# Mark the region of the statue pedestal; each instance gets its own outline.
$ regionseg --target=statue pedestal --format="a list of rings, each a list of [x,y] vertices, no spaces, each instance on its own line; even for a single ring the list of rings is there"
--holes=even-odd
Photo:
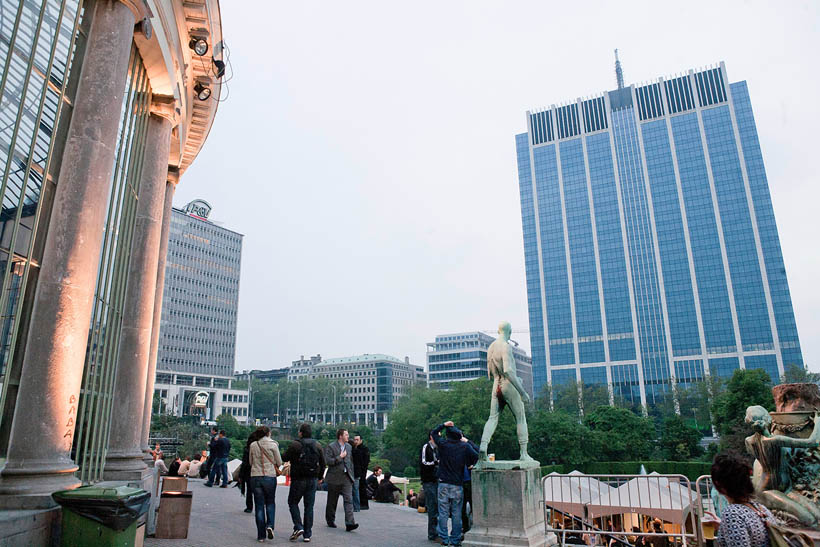
[[[546,535],[538,463],[513,465],[518,462],[482,462],[480,468],[472,472],[473,526],[465,536],[463,545],[474,547],[497,547],[506,546],[539,547],[558,544],[554,534]]]

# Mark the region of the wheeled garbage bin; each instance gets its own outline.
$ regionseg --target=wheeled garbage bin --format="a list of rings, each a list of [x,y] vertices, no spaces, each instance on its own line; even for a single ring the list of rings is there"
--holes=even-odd
[[[74,489],[55,492],[52,497],[62,508],[61,545],[65,547],[84,545],[119,547],[134,547],[136,539],[138,519],[147,512],[150,500],[150,493],[138,488],[126,486],[109,487],[87,486]]]

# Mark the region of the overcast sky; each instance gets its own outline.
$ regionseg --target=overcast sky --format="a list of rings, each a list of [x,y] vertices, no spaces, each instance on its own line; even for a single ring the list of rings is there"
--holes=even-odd
[[[386,353],[424,365],[425,346],[436,334],[494,329],[501,319],[510,320],[523,347],[530,349],[514,134],[526,131],[525,111],[615,88],[613,49],[618,47],[628,85],[725,60],[730,81],[747,80],[762,145],[805,361],[820,371],[820,295],[815,287],[820,273],[818,179],[820,2],[685,2],[668,9],[663,2],[383,2],[317,2],[226,0],[221,3],[224,38],[230,50],[233,75],[204,149],[177,187],[176,206],[201,197],[213,205],[211,219],[244,234],[236,370],[281,368],[300,356],[321,353],[325,358],[364,353]]]

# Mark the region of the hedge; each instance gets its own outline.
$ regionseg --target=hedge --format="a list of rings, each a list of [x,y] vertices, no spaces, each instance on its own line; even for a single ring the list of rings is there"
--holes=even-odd
[[[583,473],[593,475],[638,475],[642,464],[648,473],[656,472],[660,474],[680,474],[686,476],[692,483],[701,475],[710,475],[711,463],[705,462],[644,461],[633,461],[631,462],[594,462],[581,466],[574,466],[566,464],[549,465],[540,467],[542,476],[555,472],[561,474],[566,474],[572,471],[577,470]]]

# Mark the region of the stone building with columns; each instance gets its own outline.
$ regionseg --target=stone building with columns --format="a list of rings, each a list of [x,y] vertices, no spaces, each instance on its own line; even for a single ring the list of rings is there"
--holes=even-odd
[[[0,475],[0,509],[40,509],[53,507],[51,492],[103,480],[150,481],[145,461],[150,420],[171,206],[176,185],[198,154],[213,123],[219,100],[226,59],[224,54],[219,0],[0,0],[0,311],[2,394],[0,400],[0,456],[5,459]],[[32,534],[47,534],[50,526],[47,516]],[[38,544],[45,536],[33,535],[20,541]]]

